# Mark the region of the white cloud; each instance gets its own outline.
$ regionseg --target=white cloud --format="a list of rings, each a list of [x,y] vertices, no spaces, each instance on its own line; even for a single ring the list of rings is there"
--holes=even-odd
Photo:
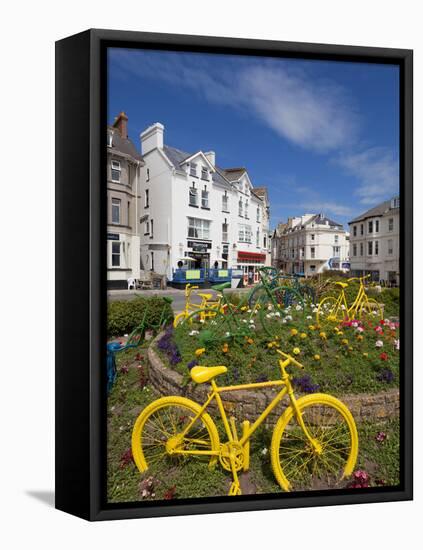
[[[366,205],[373,205],[397,193],[399,188],[399,163],[396,155],[386,148],[374,147],[358,153],[341,154],[338,158],[336,162],[340,165],[350,174],[358,179],[360,183],[355,193],[359,198],[361,204]]]
[[[163,54],[114,50],[111,57],[121,70],[126,70],[149,79],[159,79],[173,86],[191,89],[211,102],[239,109],[253,116],[281,137],[301,147],[322,152],[336,150],[352,143],[357,132],[358,118],[346,101],[344,93],[337,84],[312,79],[298,70],[288,69],[282,62],[254,61],[245,58],[234,62],[229,58],[224,66],[213,63],[204,55],[171,53]]]
[[[292,74],[281,66],[276,71],[273,67],[261,66],[251,66],[240,73],[240,87],[246,94],[244,100],[246,107],[253,108],[253,112],[268,126],[281,136],[297,145],[310,149],[321,151],[327,151],[340,148],[352,142],[357,130],[357,119],[355,114],[346,107],[342,99],[342,91],[335,85],[324,85],[306,78],[300,74]]]

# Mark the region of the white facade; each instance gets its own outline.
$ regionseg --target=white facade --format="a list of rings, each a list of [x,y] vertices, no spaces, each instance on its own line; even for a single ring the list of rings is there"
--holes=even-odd
[[[242,267],[245,271],[254,270],[258,266],[270,263],[270,255],[267,248],[268,244],[264,236],[268,234],[268,206],[263,199],[254,194],[254,188],[245,169],[223,170],[217,167],[215,153],[198,151],[192,155],[164,145],[164,127],[159,122],[141,133],[141,148],[145,165],[142,169],[140,218],[141,228],[141,262],[144,269],[165,275],[172,281],[174,270],[183,263],[185,267],[214,267],[216,262],[219,268]]]
[[[400,235],[400,218],[399,197],[394,197],[359,216],[349,223],[351,236],[351,270],[354,275],[360,275],[371,274],[373,280],[382,280],[399,285],[400,275],[399,261]]]
[[[345,269],[349,259],[349,234],[344,230],[342,225],[330,220],[322,214],[306,214],[300,217],[289,218],[286,224],[280,224],[274,234],[272,246],[272,265],[281,269],[286,273],[304,273],[307,277],[329,269]]]

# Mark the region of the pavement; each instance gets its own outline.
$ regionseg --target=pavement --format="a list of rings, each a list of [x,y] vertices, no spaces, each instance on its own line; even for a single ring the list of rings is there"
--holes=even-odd
[[[112,290],[108,290],[107,295],[109,301],[127,300],[131,300],[139,296],[145,297],[156,296],[164,296],[172,298],[172,307],[175,313],[183,311],[185,304],[185,293],[184,289],[168,288],[164,290],[152,289],[154,290],[128,290],[124,289]],[[216,292],[210,289],[200,289],[192,291],[191,300],[194,303],[201,304],[201,297],[198,296],[198,293],[209,293],[213,295],[213,299],[216,295]],[[248,288],[234,289],[228,289],[228,292],[246,293],[252,289],[247,287]]]

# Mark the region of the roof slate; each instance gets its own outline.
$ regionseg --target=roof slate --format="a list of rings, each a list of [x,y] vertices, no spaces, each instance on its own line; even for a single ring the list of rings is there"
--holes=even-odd
[[[113,133],[112,145],[109,149],[117,151],[130,156],[139,161],[143,161],[143,157],[136,148],[133,142],[129,139],[123,139],[120,134],[118,130],[112,126],[108,126],[108,130]]]
[[[350,221],[349,224],[360,221],[365,220],[365,219],[370,217],[381,216],[390,209],[391,204],[391,200],[388,200],[372,208]]]

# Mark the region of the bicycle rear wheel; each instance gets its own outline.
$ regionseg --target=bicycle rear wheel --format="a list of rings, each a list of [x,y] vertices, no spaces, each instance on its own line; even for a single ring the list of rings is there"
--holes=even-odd
[[[219,450],[219,438],[216,426],[209,414],[203,412],[185,434],[186,429],[192,421],[201,411],[200,405],[186,398],[175,396],[159,398],[144,409],[135,422],[132,434],[132,452],[134,460],[140,472],[144,472],[152,466],[156,471],[163,471],[189,457],[198,460],[208,461],[210,466],[216,463],[218,457],[206,453]],[[185,456],[182,451],[190,451]],[[199,450],[199,454],[194,453]]]
[[[379,321],[383,318],[383,309],[381,305],[377,301],[373,299],[367,299],[360,307],[359,314],[359,318],[367,317],[374,320]]]
[[[358,436],[355,422],[348,408],[339,400],[329,395],[321,394],[314,394],[297,399],[297,405],[308,434],[312,437],[312,443],[300,425],[292,406],[288,407],[277,423],[273,434],[271,446],[271,457],[272,467],[276,478],[282,489],[288,491],[317,490],[338,488],[345,484],[345,479],[352,474],[358,455]]]

